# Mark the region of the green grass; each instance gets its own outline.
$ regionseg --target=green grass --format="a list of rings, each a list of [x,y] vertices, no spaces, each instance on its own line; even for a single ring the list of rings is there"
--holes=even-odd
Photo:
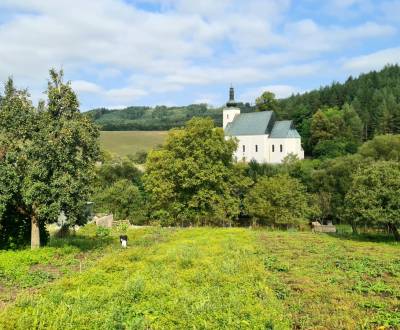
[[[400,246],[395,243],[374,242],[353,240],[345,237],[293,232],[260,232],[259,237],[263,253],[265,253],[264,264],[270,275],[269,284],[284,305],[287,313],[291,319],[293,328],[300,329],[348,329],[369,329],[385,325],[385,329],[397,329],[400,325]]]
[[[166,137],[167,132],[163,131],[102,131],[100,135],[100,143],[103,148],[108,151],[114,154],[121,156],[125,156],[129,154],[134,154],[138,151],[147,151],[158,145],[163,143]]]
[[[5,329],[244,329],[367,329],[383,326],[394,329],[400,326],[400,246],[395,243],[356,241],[346,237],[298,232],[273,232],[264,230],[195,228],[191,229],[174,229],[146,228],[129,230],[129,249],[119,249],[116,230],[110,237],[95,237],[95,228],[89,226],[66,240],[52,239],[50,246],[37,251],[9,251],[0,253],[0,288],[14,290],[13,296],[0,307],[0,325]]]

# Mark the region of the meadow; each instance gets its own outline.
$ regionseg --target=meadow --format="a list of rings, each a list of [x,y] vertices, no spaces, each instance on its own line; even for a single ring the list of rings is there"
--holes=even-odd
[[[110,235],[89,224],[72,236],[63,239],[52,237],[49,246],[36,251],[25,250],[0,252],[0,324],[2,329],[239,329],[393,329],[400,327],[400,245],[390,241],[371,241],[361,236],[315,234],[308,232],[289,232],[232,228],[196,228],[180,229],[151,227],[128,230],[129,248],[123,251],[118,244],[118,229],[113,229]]]
[[[105,150],[110,152],[119,156],[125,156],[130,154],[134,154],[139,151],[148,151],[158,145],[162,144],[166,138],[167,132],[165,131],[101,131],[100,136],[100,144]]]

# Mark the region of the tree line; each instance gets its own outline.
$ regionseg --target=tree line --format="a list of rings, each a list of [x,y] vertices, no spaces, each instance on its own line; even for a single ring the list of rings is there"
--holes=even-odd
[[[289,155],[282,165],[233,163],[232,155],[237,145],[235,140],[225,140],[223,130],[210,118],[195,117],[186,122],[183,127],[171,129],[164,144],[147,155],[115,160],[99,150],[98,140],[99,130],[90,117],[79,112],[79,102],[69,83],[63,81],[63,73],[51,69],[46,100],[34,107],[27,91],[16,89],[10,78],[0,99],[0,248],[17,247],[30,242],[33,249],[45,243],[48,236],[44,225],[58,221],[59,214],[64,213],[67,218],[66,226],[86,223],[85,207],[87,201],[95,201],[95,212],[112,212],[116,219],[128,219],[135,224],[155,224],[165,226],[197,226],[266,225],[279,228],[302,227],[314,219],[350,224],[355,232],[361,225],[388,230],[399,240],[398,228],[400,216],[400,136],[391,134],[375,135],[373,139],[363,142],[364,122],[350,103],[319,108],[309,120],[309,142],[312,153],[319,157],[301,161]],[[264,93],[257,100],[257,110],[279,110],[279,103],[271,93]],[[146,163],[144,174],[134,164],[139,158]]]
[[[100,176],[104,182],[112,183],[109,189],[102,192],[97,200],[97,207],[108,209],[137,224],[155,224],[165,226],[217,226],[262,225],[285,229],[290,228],[305,228],[313,220],[351,225],[354,232],[364,226],[389,231],[399,240],[398,227],[400,223],[400,135],[381,135],[361,145],[354,154],[332,158],[299,160],[290,154],[282,164],[234,163],[231,156],[237,145],[234,140],[225,140],[222,128],[216,128],[211,119],[193,118],[183,128],[171,130],[164,145],[147,156],[144,173],[139,172],[129,159],[118,160],[110,159],[101,169]],[[133,192],[124,195],[124,190]]]

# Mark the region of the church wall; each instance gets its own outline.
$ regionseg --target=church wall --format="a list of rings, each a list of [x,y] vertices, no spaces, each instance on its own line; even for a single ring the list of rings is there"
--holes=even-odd
[[[234,158],[238,161],[242,161],[249,162],[253,159],[260,163],[268,162],[268,135],[253,135],[251,136],[236,136],[238,143],[238,147],[234,154]],[[244,145],[244,151],[242,150]]]
[[[273,139],[269,139],[267,148],[268,150],[268,163],[281,163],[285,157],[291,153],[295,155],[300,159],[304,159],[304,152],[301,146],[301,139],[297,138],[283,138],[279,139],[275,138]],[[282,145],[282,151],[280,150]],[[274,145],[274,152],[273,150]]]
[[[240,114],[240,110],[239,108],[235,108],[231,107],[229,108],[225,108],[223,111],[223,129],[225,129],[227,124],[233,121],[235,117],[235,116]]]

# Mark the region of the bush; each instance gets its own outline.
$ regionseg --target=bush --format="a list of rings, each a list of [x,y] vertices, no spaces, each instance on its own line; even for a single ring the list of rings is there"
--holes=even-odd
[[[105,238],[110,236],[111,230],[108,228],[99,226],[99,227],[96,228],[96,237]]]

